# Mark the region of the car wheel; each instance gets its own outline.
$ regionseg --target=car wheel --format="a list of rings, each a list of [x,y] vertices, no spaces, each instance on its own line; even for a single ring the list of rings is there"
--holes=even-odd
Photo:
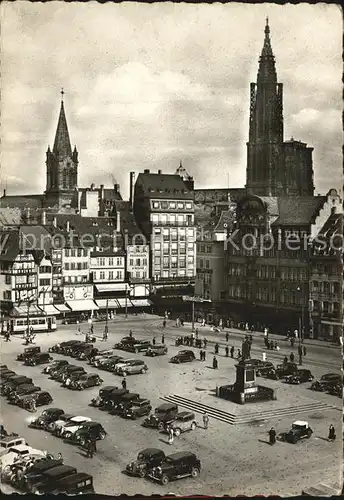
[[[163,422],[159,422],[158,425],[158,430],[163,430],[164,429],[164,425]]]
[[[192,422],[191,426],[191,430],[195,430],[196,428],[196,423],[194,422]]]
[[[105,432],[101,431],[99,435],[99,436],[101,440],[105,439],[106,435]]]
[[[139,352],[138,348],[137,350],[136,348],[134,352],[137,354]]]
[[[81,437],[79,442],[81,446],[85,446],[86,444],[86,439],[83,437]]]
[[[197,468],[193,468],[191,472],[191,477],[194,478],[198,477],[199,473],[199,470]]]
[[[174,428],[174,435],[177,437],[179,437],[181,433],[181,429],[180,428],[176,428],[175,430]]]
[[[70,439],[72,437],[72,433],[68,432],[67,433],[66,432],[64,436],[66,439]]]
[[[169,480],[168,476],[167,475],[163,475],[161,478],[161,483],[164,485],[168,484]]]
[[[140,468],[139,473],[139,477],[141,478],[145,478],[146,476],[146,469],[144,468]]]
[[[256,372],[256,376],[261,376],[261,373],[258,369]]]
[[[146,371],[146,369],[144,368],[141,369],[141,374],[144,374]]]
[[[128,375],[127,371],[123,371],[122,374],[123,376],[127,376]]]

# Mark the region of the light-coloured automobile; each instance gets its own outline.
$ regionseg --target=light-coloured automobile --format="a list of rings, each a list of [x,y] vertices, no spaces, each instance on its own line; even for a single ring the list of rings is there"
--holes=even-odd
[[[140,360],[134,360],[124,365],[118,367],[116,372],[120,375],[142,374],[147,372],[148,368],[144,361]]]
[[[7,453],[0,458],[0,467],[1,471],[7,466],[11,465],[18,460],[28,457],[33,457],[42,458],[46,456],[46,452],[30,447],[31,446],[21,444],[21,445],[16,446],[9,448]]]
[[[53,433],[58,436],[64,435],[63,434],[63,432],[66,427],[68,428],[82,423],[85,422],[91,421],[91,418],[82,416],[73,416],[67,420],[60,420],[56,421],[54,426]]]
[[[59,435],[63,438],[70,438],[83,424],[87,422],[91,422],[92,419],[88,417],[83,417],[79,416],[81,417],[74,417],[74,419],[70,420],[65,426],[61,428]]]
[[[115,373],[116,373],[124,367],[132,363],[137,360],[134,358],[126,358],[128,359],[123,359],[116,363],[115,369]]]
[[[26,441],[23,437],[17,436],[8,436],[0,439],[0,457],[4,455],[8,452],[11,447],[15,447],[21,445],[27,445]]]

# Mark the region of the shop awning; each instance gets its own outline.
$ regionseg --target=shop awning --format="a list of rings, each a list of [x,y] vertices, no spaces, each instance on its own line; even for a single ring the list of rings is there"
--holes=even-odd
[[[27,316],[28,312],[28,310],[27,305],[23,305],[21,306],[14,306],[13,311],[14,315],[19,316]],[[33,315],[42,316],[43,314],[42,310],[37,306],[33,304],[30,304],[29,309],[29,316]]]
[[[70,312],[70,309],[64,304],[56,304],[55,306],[58,311],[61,312]]]
[[[51,304],[46,304],[48,305],[40,306],[40,309],[47,315],[55,315],[60,313],[60,311],[56,309],[56,307],[55,306]]]
[[[119,308],[119,305],[116,299],[108,299],[108,308],[111,309]],[[98,299],[100,300],[96,300],[96,302],[97,306],[101,309],[106,309],[107,305],[107,299]]]
[[[96,310],[100,309],[98,307],[93,300],[73,300],[75,301],[71,301],[67,302],[68,308],[69,306],[72,311],[89,311]]]
[[[123,298],[120,298],[116,299],[119,304],[120,309],[121,308],[125,308],[127,303],[127,307],[133,307],[130,300],[128,299]]]
[[[129,288],[127,284],[125,283],[106,283],[102,284],[97,284],[95,285],[98,292],[118,291],[124,291],[128,289]]]
[[[134,307],[147,307],[151,305],[151,301],[150,301],[147,299],[130,299]]]

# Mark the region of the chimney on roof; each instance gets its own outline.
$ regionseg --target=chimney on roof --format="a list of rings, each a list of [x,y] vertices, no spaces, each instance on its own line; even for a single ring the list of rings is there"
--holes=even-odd
[[[120,186],[119,184],[114,184],[114,192],[117,193],[119,192]]]
[[[6,189],[4,189],[3,192],[3,197],[7,196],[6,195]]]
[[[53,219],[53,225],[56,229],[57,227],[57,219],[56,215]]]
[[[68,219],[66,222],[66,231],[69,232],[70,230],[70,223]]]
[[[131,210],[133,207],[133,198],[134,186],[135,172],[130,172],[130,194],[129,198],[130,208]]]
[[[42,225],[46,225],[46,213],[44,209],[42,212]]]
[[[162,174],[162,170],[160,168],[158,171],[158,174],[162,175],[160,174]]]
[[[148,169],[144,169],[144,174],[149,174],[150,172],[150,170]]]
[[[95,185],[93,182],[90,187],[90,190],[93,191],[94,191]]]
[[[99,196],[99,214],[100,216],[104,216],[105,211],[104,210],[104,203],[105,205],[104,198],[104,185],[102,184],[100,185]]]
[[[116,229],[117,233],[120,233],[121,229],[120,213],[121,212],[117,211]]]

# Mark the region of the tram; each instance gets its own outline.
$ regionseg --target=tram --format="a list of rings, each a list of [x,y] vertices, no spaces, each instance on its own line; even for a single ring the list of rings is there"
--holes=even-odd
[[[52,316],[45,316],[41,315],[43,316],[30,317],[29,322],[29,327],[33,329],[34,332],[45,331],[56,331],[56,317]],[[27,318],[12,318],[8,320],[11,333],[19,333],[23,332],[23,333],[27,331]]]

